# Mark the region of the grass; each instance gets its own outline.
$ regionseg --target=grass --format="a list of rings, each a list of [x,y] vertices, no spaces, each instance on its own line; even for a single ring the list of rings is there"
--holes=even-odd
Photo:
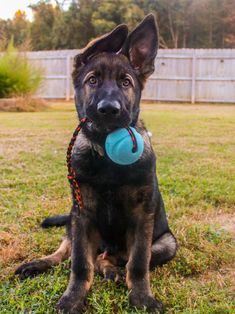
[[[170,224],[179,242],[180,246],[177,256],[172,262],[158,269],[151,274],[151,283],[154,294],[166,304],[166,313],[202,313],[225,314],[234,313],[234,245],[235,173],[235,107],[219,105],[144,105],[142,115],[153,135],[152,142],[158,156],[157,169],[160,187],[165,201]],[[0,198],[0,280],[0,313],[54,313],[54,309],[68,282],[69,262],[65,262],[47,273],[21,282],[13,276],[14,268],[22,262],[53,252],[58,245],[63,234],[63,229],[40,230],[39,224],[43,218],[54,214],[68,212],[70,205],[70,195],[66,175],[65,155],[68,141],[76,124],[76,115],[71,104],[52,104],[47,112],[27,113],[0,113],[0,171],[1,175]],[[104,282],[97,275],[92,290],[88,298],[86,313],[108,314],[113,313],[145,313],[130,308],[128,304],[128,293],[125,284],[118,286],[110,282]]]

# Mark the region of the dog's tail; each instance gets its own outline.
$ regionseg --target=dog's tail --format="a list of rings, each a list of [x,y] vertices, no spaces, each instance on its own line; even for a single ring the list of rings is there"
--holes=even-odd
[[[70,215],[57,215],[59,216],[54,216],[46,218],[41,224],[41,227],[44,228],[55,227],[59,227],[67,225],[70,221]]]

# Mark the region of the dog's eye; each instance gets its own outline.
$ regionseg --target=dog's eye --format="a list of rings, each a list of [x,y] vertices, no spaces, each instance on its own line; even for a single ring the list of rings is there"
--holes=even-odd
[[[128,87],[131,83],[130,79],[128,78],[124,78],[122,81],[122,86],[124,87]]]
[[[92,76],[88,79],[88,81],[90,85],[94,85],[97,84],[97,80],[98,81],[96,77],[94,75]]]

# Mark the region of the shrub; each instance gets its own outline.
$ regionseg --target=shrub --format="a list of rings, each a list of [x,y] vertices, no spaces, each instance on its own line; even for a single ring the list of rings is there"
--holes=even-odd
[[[42,80],[42,73],[41,69],[33,67],[28,61],[24,53],[20,53],[14,48],[12,43],[10,43],[7,48],[6,52],[0,57],[0,98],[6,98],[16,96],[30,95],[36,92]]]

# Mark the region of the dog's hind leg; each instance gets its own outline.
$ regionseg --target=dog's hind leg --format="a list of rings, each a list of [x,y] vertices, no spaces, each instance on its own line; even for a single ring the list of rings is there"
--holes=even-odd
[[[116,257],[112,256],[105,256],[105,253],[101,254],[97,257],[95,267],[96,271],[107,280],[111,280],[116,282],[119,281],[119,276],[118,272],[117,263]]]
[[[15,274],[20,276],[19,277],[22,279],[29,277],[31,277],[43,272],[56,265],[57,265],[66,259],[70,257],[71,253],[71,242],[67,237],[65,238],[64,238],[59,248],[52,254],[39,259],[34,260],[30,262],[22,264],[16,269]]]
[[[152,245],[151,252],[150,269],[154,269],[157,265],[162,265],[173,259],[176,253],[177,249],[177,243],[175,238],[171,232],[169,231],[160,236]]]

